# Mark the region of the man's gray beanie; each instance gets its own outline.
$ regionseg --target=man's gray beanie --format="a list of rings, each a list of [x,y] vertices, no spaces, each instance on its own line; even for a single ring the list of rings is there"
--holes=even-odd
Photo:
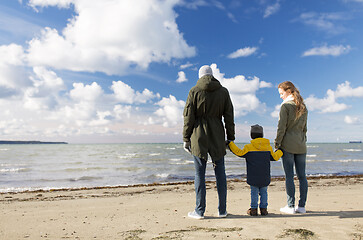
[[[206,75],[213,75],[213,72],[211,68],[209,67],[211,66],[206,65],[202,66],[199,70],[199,78],[200,78]]]

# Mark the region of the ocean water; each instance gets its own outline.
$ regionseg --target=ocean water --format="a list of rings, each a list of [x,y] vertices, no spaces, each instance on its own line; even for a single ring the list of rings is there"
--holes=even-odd
[[[87,187],[122,186],[140,184],[178,182],[194,180],[194,165],[192,157],[184,151],[181,143],[172,143],[170,144],[96,144],[16,145],[0,145],[0,192],[12,192],[43,189],[76,188]],[[363,174],[363,144],[351,143],[310,143],[308,147],[306,171],[308,175],[316,176],[329,175],[346,175]],[[225,159],[227,178],[246,178],[246,173],[245,159],[234,156],[229,150]],[[271,162],[271,172],[273,177],[284,176],[281,160],[277,162]],[[213,168],[210,159],[207,166],[207,180],[214,180]],[[242,148],[244,144],[236,144]]]

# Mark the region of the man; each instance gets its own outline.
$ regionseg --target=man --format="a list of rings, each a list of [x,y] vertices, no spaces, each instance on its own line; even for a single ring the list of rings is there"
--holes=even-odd
[[[199,70],[199,79],[194,87],[190,90],[183,113],[184,119],[183,138],[185,150],[193,155],[195,167],[195,180],[196,206],[194,211],[187,213],[189,217],[197,219],[203,219],[206,206],[206,195],[205,176],[206,166],[209,154],[213,162],[216,180],[218,196],[219,198],[218,217],[227,217],[227,212],[226,208],[227,186],[224,159],[226,152],[225,131],[227,134],[227,140],[233,141],[235,138],[235,131],[233,107],[228,90],[222,86],[218,80],[214,78],[212,70],[208,65],[204,65]],[[223,116],[225,128],[222,121]]]

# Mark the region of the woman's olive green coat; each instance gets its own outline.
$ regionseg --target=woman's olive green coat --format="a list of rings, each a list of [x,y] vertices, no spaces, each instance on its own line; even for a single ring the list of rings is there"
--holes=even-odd
[[[281,149],[290,153],[297,154],[303,154],[307,152],[306,142],[307,140],[306,136],[307,130],[307,117],[308,113],[307,111],[301,116],[296,120],[296,104],[292,101],[288,101],[282,105],[280,111],[279,119],[278,124],[277,135],[275,141],[275,149]]]
[[[196,156],[205,160],[208,160],[208,152],[214,162],[220,159],[226,154],[225,135],[227,132],[227,140],[235,140],[235,135],[234,112],[233,107],[228,90],[221,85],[219,81],[209,74],[200,78],[197,83],[189,92],[183,114],[184,118],[183,139],[184,142],[191,141],[191,153]],[[222,116],[224,120],[225,126],[222,121]]]

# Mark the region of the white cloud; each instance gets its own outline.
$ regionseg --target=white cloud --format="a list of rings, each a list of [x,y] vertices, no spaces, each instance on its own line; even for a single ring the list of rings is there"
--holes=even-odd
[[[157,110],[155,112],[156,115],[161,118],[162,124],[165,127],[170,127],[175,126],[183,121],[183,109],[185,105],[185,102],[181,100],[177,100],[174,96],[170,95],[169,95],[168,99],[164,97],[157,103],[156,104],[161,107]],[[151,119],[151,121],[156,121],[152,119]]]
[[[70,99],[63,98],[62,101],[63,102],[62,107],[58,110],[52,112],[51,119],[56,122],[62,119],[64,123],[69,124],[75,124],[86,132],[91,129],[86,129],[92,122],[92,126],[95,126],[97,121],[102,120],[102,116],[98,113],[102,112],[106,112],[108,110],[102,108],[103,104],[102,103],[104,96],[103,88],[94,81],[91,85],[85,85],[82,83],[74,83],[73,88],[69,93]]]
[[[28,84],[21,87],[17,96],[9,98],[3,95],[0,99],[0,134],[6,139],[45,139],[49,140],[52,138],[58,140],[63,137],[78,138],[87,141],[99,141],[98,136],[110,136],[116,139],[117,134],[121,134],[127,140],[127,133],[119,129],[131,129],[134,134],[142,133],[152,135],[162,131],[174,135],[175,129],[170,129],[171,125],[179,128],[176,124],[181,124],[182,119],[176,119],[176,110],[181,111],[183,103],[174,106],[174,102],[179,102],[174,98],[170,97],[170,106],[166,100],[155,103],[161,96],[145,88],[141,93],[119,81],[110,83],[109,89],[114,88],[114,92],[106,93],[98,83],[86,84],[78,82],[73,83],[73,88],[67,90],[62,78],[58,77],[56,73],[44,67],[34,67],[32,72],[27,73],[26,77]],[[157,120],[147,129],[140,129],[139,122],[144,122],[151,116]],[[130,104],[138,104],[138,106],[133,106],[119,100],[121,94],[125,94],[131,98]],[[175,110],[176,106],[180,108]]]
[[[329,55],[334,56],[340,56],[340,55],[349,53],[351,51],[351,47],[348,45],[345,46],[341,45],[334,45],[330,46],[324,45],[324,46],[312,48],[306,51],[302,54],[303,57],[310,56],[325,56]]]
[[[93,102],[97,100],[103,93],[103,91],[101,87],[95,82],[94,82],[90,85],[85,85],[82,83],[74,83],[73,85],[74,89],[71,90],[70,93],[71,98],[75,100],[80,102],[84,101],[89,102]]]
[[[306,12],[308,13],[303,13],[299,16],[298,21],[300,21],[307,25],[312,26],[320,30],[327,32],[331,34],[340,34],[346,31],[345,27],[343,27],[340,23],[340,22],[349,18],[349,14],[345,13],[324,13]]]
[[[24,64],[25,54],[22,46],[14,44],[8,45],[0,45],[0,86],[2,90],[2,97],[10,95],[18,94],[25,87],[31,85],[31,81],[28,79],[26,71],[24,68]]]
[[[185,69],[193,66],[194,64],[187,62],[186,64],[180,65],[180,69]]]
[[[249,112],[259,110],[257,111],[261,112],[265,111],[265,104],[261,103],[257,97],[256,92],[261,88],[265,88],[272,87],[272,84],[267,82],[262,81],[256,76],[252,78],[246,79],[246,77],[242,75],[238,75],[232,78],[225,78],[225,74],[220,72],[220,69],[218,69],[216,64],[211,64],[212,69],[214,77],[218,79],[224,87],[226,87],[230,93],[234,108],[236,117],[242,116],[248,114]]]
[[[48,70],[43,67],[33,67],[34,76],[28,77],[32,81],[32,85],[24,90],[24,107],[31,110],[52,109],[58,105],[59,97],[59,92],[65,89],[65,86],[63,80],[57,76],[55,72]]]
[[[350,86],[350,82],[346,81],[346,82],[338,85],[336,91],[334,91],[330,89],[328,90],[325,98],[321,99],[317,98],[314,96],[309,96],[305,101],[308,106],[309,110],[319,110],[321,113],[338,112],[342,111],[349,108],[350,106],[343,103],[339,103],[336,101],[340,98],[353,97],[363,97],[363,88],[362,86],[356,87],[358,88],[353,88]]]
[[[280,5],[279,0],[275,3],[275,4],[267,6],[266,10],[265,8],[264,16],[262,17],[267,18],[272,15],[278,12],[280,8]]]
[[[29,0],[29,1],[28,5],[34,8],[38,7],[36,6],[43,7],[52,6],[56,6],[60,8],[67,8],[69,7],[71,3],[75,2],[75,0]]]
[[[338,85],[337,87],[336,94],[335,92],[336,97],[363,97],[363,86],[360,86],[356,88],[352,88],[350,85],[350,82],[346,81],[343,83]]]
[[[181,1],[181,3],[180,4],[186,7],[191,9],[195,9],[195,10],[199,7],[207,6],[210,4],[205,0],[195,0],[193,1],[189,1],[191,2],[185,1]]]
[[[273,87],[272,83],[267,82],[263,81],[260,81],[260,86],[258,87],[263,88],[268,88]]]
[[[59,77],[57,76],[55,72],[48,70],[44,67],[34,67],[33,70],[36,76],[39,80],[35,79],[37,78],[31,77],[31,78],[37,87],[44,87],[47,92],[49,89],[53,89],[57,91],[63,90],[65,88],[63,80]]]
[[[274,118],[279,118],[279,116],[281,105],[279,104],[280,105],[275,105],[275,108],[274,111],[269,115]]]
[[[184,7],[196,10],[200,7],[215,7],[222,11],[226,13],[228,18],[234,22],[237,22],[235,16],[230,12],[229,12],[223,4],[222,1],[214,0],[210,1],[204,0],[199,0],[187,1],[183,0],[179,2],[179,5],[184,6]]]
[[[360,124],[360,119],[357,117],[350,116],[346,115],[344,118],[344,122],[348,124],[354,124],[352,125]]]
[[[181,71],[179,71],[178,74],[178,79],[175,81],[179,83],[186,82],[189,80],[186,78],[186,76],[185,72]]]
[[[155,98],[158,99],[160,98],[160,94],[159,93],[155,94],[151,91],[147,89],[144,89],[143,92],[139,93],[141,92],[136,91],[135,102],[138,103],[146,103],[150,101]]]
[[[258,49],[257,47],[247,47],[239,49],[232,53],[227,56],[229,58],[233,58],[231,59],[242,57],[247,57],[255,53]]]
[[[100,1],[96,0],[50,1],[35,0],[30,2],[31,6],[36,7],[56,6],[61,7],[69,7],[70,2],[74,4],[75,14],[61,34],[56,29],[45,28],[39,38],[34,38],[29,42],[28,57],[30,65],[42,65],[75,71],[104,72],[108,74],[124,74],[129,67],[135,65],[139,68],[146,69],[151,62],[169,62],[174,58],[193,57],[196,53],[195,48],[188,45],[179,30],[175,20],[177,16],[173,9],[179,1],[138,0],[140,1],[128,0],[118,1],[108,0]]]
[[[110,120],[106,118],[108,118],[112,116],[110,111],[97,111],[96,116],[97,114],[97,118],[93,120],[89,123],[89,126],[102,126],[106,125],[110,123]],[[108,132],[108,130],[105,131]],[[106,129],[108,129],[107,127]]]
[[[117,100],[121,103],[133,104],[136,103],[145,103],[149,101],[154,98],[160,98],[160,97],[159,93],[155,94],[151,91],[147,89],[144,89],[141,93],[131,88],[131,86],[130,86],[125,83],[121,81],[117,81],[117,82],[113,81],[111,88],[114,91],[114,95]]]
[[[256,111],[258,110],[259,114],[265,112],[265,104],[260,102],[256,95],[252,93],[248,93],[246,94],[231,94],[231,99],[233,104],[235,117],[244,116],[248,114],[249,112]]]
[[[305,101],[306,104],[309,110],[313,111],[318,110],[322,113],[340,112],[348,108],[349,106],[345,104],[336,102],[336,97],[334,91],[333,91],[329,89],[327,92],[327,96],[323,99],[319,99],[313,96],[309,96]]]
[[[117,104],[119,105],[115,105],[113,110],[116,120],[124,120],[128,118],[130,118],[131,114],[131,106],[125,106],[121,105]]]
[[[24,51],[22,46],[15,44],[12,44],[8,45],[1,45],[0,48],[0,57],[1,55],[0,61],[0,65],[23,65],[25,56]]]

